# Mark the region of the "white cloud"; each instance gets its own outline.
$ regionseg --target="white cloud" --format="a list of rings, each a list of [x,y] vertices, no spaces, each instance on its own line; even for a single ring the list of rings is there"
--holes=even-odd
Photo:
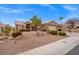
[[[48,8],[52,10],[56,10],[58,9],[54,7],[49,4],[40,4],[40,5]]]
[[[79,15],[77,11],[77,13],[73,12],[71,14],[70,12],[64,20],[65,23],[68,19],[73,18],[79,18]]]
[[[79,15],[77,14],[71,14],[67,17],[71,18],[75,17],[73,18],[79,17]]]
[[[0,7],[0,12],[12,13],[22,13],[26,11],[32,11],[35,10],[30,8],[22,9],[13,9],[4,7]]]
[[[72,6],[67,5],[63,6],[63,8],[71,12],[69,12],[69,13],[64,20],[66,22],[68,19],[73,18],[79,18],[79,15],[78,8],[73,6]]]
[[[64,6],[63,5],[64,9],[71,11],[77,11],[78,9],[78,8],[71,6]]]

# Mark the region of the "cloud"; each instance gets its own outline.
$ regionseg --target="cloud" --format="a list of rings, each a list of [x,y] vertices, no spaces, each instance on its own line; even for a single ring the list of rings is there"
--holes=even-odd
[[[51,10],[56,10],[58,9],[54,7],[49,4],[40,4],[41,6],[49,8]]]
[[[64,9],[71,11],[77,11],[79,9],[77,7],[69,6],[63,6]]]
[[[79,14],[71,14],[67,17],[72,18],[74,17],[75,18],[79,17]]]
[[[66,21],[71,18],[79,18],[79,15],[78,8],[73,6],[68,5],[64,5],[66,6],[63,6],[63,8],[71,12],[69,12],[69,13],[64,20],[65,21]]]
[[[71,13],[69,13],[64,20],[65,23],[68,19],[75,18],[79,18],[79,15],[77,11],[77,13],[73,12]]]
[[[32,11],[35,10],[30,8],[20,9],[15,9],[4,7],[0,7],[0,12],[11,13],[22,13],[26,11]]]

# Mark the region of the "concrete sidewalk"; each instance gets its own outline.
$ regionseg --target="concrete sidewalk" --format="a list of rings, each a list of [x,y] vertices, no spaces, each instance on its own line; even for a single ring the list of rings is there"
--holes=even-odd
[[[28,51],[18,54],[19,55],[65,55],[67,53],[79,44],[79,37],[76,35],[71,35],[73,36],[60,40],[53,43],[48,44],[34,49],[32,49]]]

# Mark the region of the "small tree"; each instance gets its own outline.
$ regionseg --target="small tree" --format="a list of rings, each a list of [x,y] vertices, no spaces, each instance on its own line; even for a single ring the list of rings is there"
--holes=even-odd
[[[33,16],[30,20],[31,20],[32,26],[33,26],[36,31],[37,29],[37,34],[39,37],[40,33],[41,29],[40,31],[41,25],[41,18],[40,20],[37,16]]]
[[[30,19],[32,23],[32,27],[33,25],[36,31],[36,29],[38,28],[36,27],[41,25],[41,19],[40,19],[36,16],[34,16]]]

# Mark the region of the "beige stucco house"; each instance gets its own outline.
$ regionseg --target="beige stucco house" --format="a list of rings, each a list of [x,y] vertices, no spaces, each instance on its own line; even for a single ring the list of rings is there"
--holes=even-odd
[[[16,25],[15,30],[17,31],[21,30],[25,30],[29,31],[34,29],[34,28],[31,24],[31,22],[26,21],[28,22],[16,21],[15,24]],[[54,21],[50,21],[50,22],[42,24],[41,25],[41,30],[49,30],[49,31],[53,30],[57,30],[57,26],[58,24]]]
[[[49,30],[49,31],[53,30],[57,30],[57,28],[58,24],[54,21],[49,21],[49,22],[42,24],[42,29],[45,30]]]
[[[15,30],[17,31],[21,30],[25,30],[30,31],[31,29],[31,23],[29,21],[25,22],[21,21],[16,21],[15,24]]]

